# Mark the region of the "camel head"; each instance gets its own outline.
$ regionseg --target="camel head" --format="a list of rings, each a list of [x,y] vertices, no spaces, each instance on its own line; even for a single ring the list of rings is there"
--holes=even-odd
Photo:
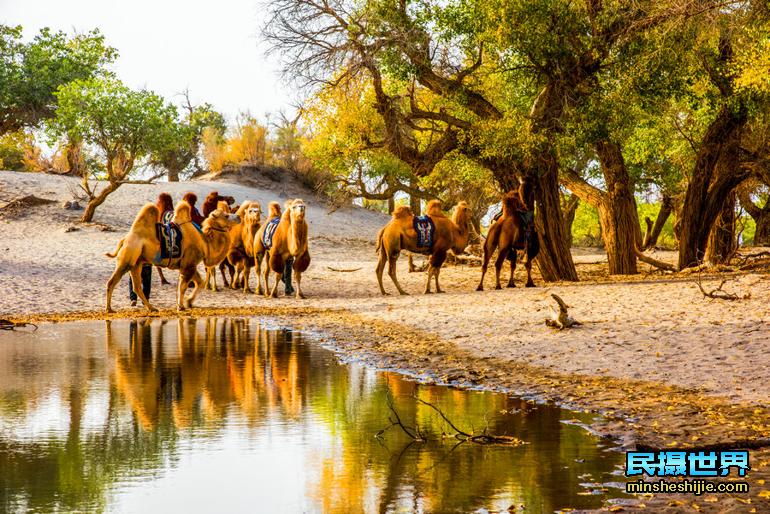
[[[227,232],[229,228],[240,222],[240,217],[236,214],[230,214],[220,209],[216,209],[210,213],[208,217],[204,220],[202,228],[205,235],[213,235],[212,232]]]
[[[245,201],[239,208],[236,213],[243,222],[247,225],[260,224],[262,212],[260,202],[252,201]]]
[[[294,199],[288,203],[287,207],[287,211],[291,218],[292,223],[304,221],[305,217],[306,206],[303,200],[299,199]]]
[[[532,176],[524,176],[521,180],[518,192],[520,200],[527,210],[534,210],[536,181]]]
[[[471,218],[471,210],[469,204],[464,201],[460,201],[456,206],[451,220],[456,224],[462,233],[465,233],[470,230]]]

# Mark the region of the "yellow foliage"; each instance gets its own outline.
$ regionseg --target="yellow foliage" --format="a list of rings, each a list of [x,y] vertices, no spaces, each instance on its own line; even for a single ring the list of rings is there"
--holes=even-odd
[[[245,115],[242,121],[234,128],[230,137],[224,137],[215,129],[210,127],[205,128],[202,134],[203,153],[211,171],[216,173],[221,172],[223,168],[229,165],[235,166],[244,164],[257,165],[265,164],[270,157],[269,153],[267,135],[267,127],[258,123],[255,119]]]

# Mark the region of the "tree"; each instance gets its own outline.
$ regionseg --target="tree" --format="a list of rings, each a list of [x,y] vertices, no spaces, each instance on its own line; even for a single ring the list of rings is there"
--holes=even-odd
[[[138,161],[155,152],[162,151],[174,137],[174,132],[177,128],[177,112],[175,107],[166,103],[160,96],[148,91],[133,91],[114,78],[94,78],[73,82],[61,87],[56,94],[58,105],[55,118],[50,122],[49,131],[55,137],[66,137],[70,140],[77,140],[97,148],[104,163],[104,172],[100,173],[92,168],[82,170],[82,187],[88,198],[88,204],[81,219],[82,223],[91,221],[97,207],[102,204],[111,193],[129,181]],[[90,182],[91,178],[105,178],[108,182],[101,189]]]
[[[165,170],[169,182],[177,182],[183,174],[194,175],[201,170],[198,158],[203,142],[203,134],[206,129],[210,129],[217,133],[223,133],[226,129],[226,123],[223,115],[213,109],[211,105],[207,103],[194,107],[190,101],[189,94],[185,92],[185,101],[183,107],[186,111],[185,117],[169,128],[168,138],[160,149],[154,151],[151,156],[151,165]]]
[[[105,45],[104,37],[97,30],[69,37],[64,32],[54,32],[45,27],[30,43],[22,43],[22,27],[0,25],[0,134],[16,131],[26,128],[38,128],[42,121],[53,116],[56,108],[56,92],[59,87],[76,80],[85,80],[93,77],[107,75],[105,67],[118,56],[115,49]]]

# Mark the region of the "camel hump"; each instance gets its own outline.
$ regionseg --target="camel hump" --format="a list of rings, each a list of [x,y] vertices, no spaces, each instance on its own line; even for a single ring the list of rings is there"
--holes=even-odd
[[[158,207],[154,204],[148,202],[140,211],[134,221],[132,228],[138,225],[150,225],[154,226],[155,221],[156,222],[160,215]]]
[[[274,201],[273,201],[269,203],[268,208],[268,216],[269,218],[278,217],[281,215],[281,207],[279,203]]]
[[[174,223],[181,223],[191,221],[191,208],[190,204],[183,200],[177,204],[174,213]]]
[[[503,213],[507,215],[512,215],[516,210],[518,206],[519,202],[518,193],[515,191],[510,191],[504,195],[502,199],[503,209]]]
[[[217,202],[217,204],[216,208],[226,213],[229,213],[230,209],[228,202],[224,200],[221,200]]]
[[[405,205],[403,205],[395,208],[392,214],[392,219],[403,219],[408,217],[412,217],[413,215],[412,211],[410,207]]]
[[[445,215],[443,214],[440,201],[436,199],[428,201],[426,208],[426,214],[433,217],[445,217]]]

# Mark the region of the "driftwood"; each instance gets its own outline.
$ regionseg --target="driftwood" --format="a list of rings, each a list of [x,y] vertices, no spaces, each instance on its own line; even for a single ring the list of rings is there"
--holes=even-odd
[[[23,328],[29,326],[33,327],[33,331],[37,330],[38,326],[32,323],[27,323],[21,322],[19,323],[4,319],[0,319],[0,330],[7,330],[11,331],[19,328]]]
[[[557,303],[559,307],[559,310],[553,309],[551,316],[551,318],[545,318],[545,324],[550,327],[560,330],[566,329],[581,325],[582,324],[570,316],[568,315],[568,305],[557,295],[552,293],[551,296]]]
[[[741,295],[730,293],[723,290],[723,286],[728,282],[728,279],[723,279],[717,288],[710,291],[705,290],[701,282],[701,276],[699,272],[698,278],[695,282],[704,297],[731,301],[749,299],[752,295],[748,293]]]

